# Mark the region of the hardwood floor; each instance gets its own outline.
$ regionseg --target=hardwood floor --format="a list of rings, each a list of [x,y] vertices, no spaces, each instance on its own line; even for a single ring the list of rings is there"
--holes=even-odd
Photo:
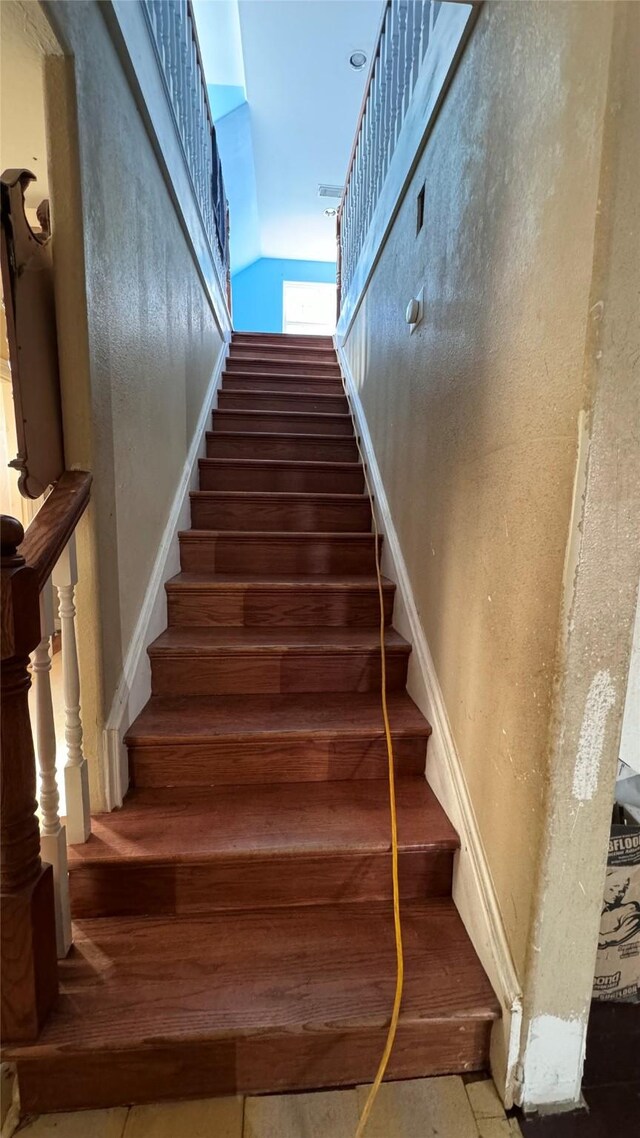
[[[149,648],[153,696],[127,732],[132,788],[121,811],[96,817],[90,842],[70,850],[70,880],[77,939],[61,970],[61,1001],[36,1045],[8,1052],[17,1063],[24,1109],[40,1111],[104,1106],[188,1096],[305,1089],[354,1084],[372,1079],[384,1043],[395,983],[386,748],[380,705],[379,605],[370,506],[335,353],[328,339],[235,335],[200,470],[200,488],[191,495],[192,529],[180,534],[181,572],[166,583],[168,627]],[[457,836],[423,777],[429,726],[405,691],[410,646],[392,627],[394,584],[384,579],[386,673],[396,766],[402,908],[407,981],[389,1078],[481,1070],[488,1062],[489,1033],[498,1005],[450,898]]]

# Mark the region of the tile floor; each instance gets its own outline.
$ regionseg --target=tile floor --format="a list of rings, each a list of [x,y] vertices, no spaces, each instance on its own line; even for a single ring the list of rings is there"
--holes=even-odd
[[[15,1134],[21,1138],[354,1138],[358,1119],[369,1088],[359,1087],[353,1089],[291,1095],[218,1099],[49,1115],[23,1120]],[[367,1138],[521,1138],[521,1132],[514,1120],[507,1119],[492,1082],[488,1080],[466,1083],[458,1076],[386,1084],[381,1089],[367,1128]]]

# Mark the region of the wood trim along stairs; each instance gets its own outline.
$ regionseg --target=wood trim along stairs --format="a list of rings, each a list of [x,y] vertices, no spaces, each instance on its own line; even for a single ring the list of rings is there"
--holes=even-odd
[[[132,785],[121,810],[95,817],[90,841],[70,850],[70,883],[76,942],[68,959],[61,964],[59,1005],[34,1046],[8,1047],[6,1057],[17,1065],[23,1109],[40,1112],[194,1096],[318,1088],[370,1081],[386,1037],[395,980],[386,748],[380,703],[381,663],[374,537],[350,413],[308,413],[307,360],[313,350],[331,359],[332,388],[340,368],[326,341],[294,337],[234,337],[221,388],[222,404],[250,347],[255,369],[241,409],[216,409],[191,502],[192,529],[179,532],[180,569],[166,584],[169,626],[148,646],[152,693],[126,734]],[[387,679],[396,769],[406,983],[399,1028],[387,1077],[405,1078],[482,1069],[488,1064],[491,1029],[500,1009],[450,895],[459,837],[423,776],[430,725],[405,690],[412,645],[391,626],[395,585],[384,579]],[[287,389],[288,408],[255,409],[274,389],[261,387],[261,367],[304,379]],[[217,449],[221,438],[242,444],[240,452]]]

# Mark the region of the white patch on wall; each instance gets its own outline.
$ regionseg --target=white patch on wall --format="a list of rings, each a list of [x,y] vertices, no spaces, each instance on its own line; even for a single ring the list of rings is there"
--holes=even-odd
[[[577,1018],[565,1019],[550,1015],[540,1015],[530,1023],[523,1063],[523,1085],[522,1104],[525,1109],[535,1109],[539,1106],[554,1106],[578,1104],[581,1098],[581,1081],[585,1050],[586,1032],[586,1015],[583,1021]]]
[[[616,696],[615,687],[608,671],[598,671],[593,678],[586,700],[585,709],[579,736],[577,757],[574,770],[572,791],[574,799],[581,801],[588,801],[592,799],[596,791],[603,752],[607,719],[608,714],[615,703]]]

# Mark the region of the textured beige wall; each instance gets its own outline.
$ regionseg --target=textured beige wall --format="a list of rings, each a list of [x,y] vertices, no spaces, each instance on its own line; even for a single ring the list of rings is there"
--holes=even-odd
[[[558,653],[558,677],[550,735],[549,772],[541,856],[525,990],[521,1100],[525,1106],[577,1100],[600,921],[609,828],[640,574],[640,325],[637,318],[640,289],[640,73],[640,5],[633,2],[613,4],[613,27],[584,373],[588,404],[571,529]]]
[[[523,978],[543,824],[550,714],[578,439],[578,416],[589,397],[583,381],[613,4],[485,3],[346,343],[346,353],[357,381],[418,608],[433,657],[486,850],[516,968]],[[410,338],[404,320],[405,304],[425,285],[425,321]],[[425,228],[415,237],[416,194],[426,182]]]
[[[68,62],[51,61],[48,78],[54,224],[66,273],[59,299],[67,464],[91,469],[94,475],[92,520],[96,542],[86,553],[93,595],[98,598],[102,647],[96,663],[102,674],[100,717],[109,711],[205,396],[223,342],[146,131],[97,4],[59,0],[51,9],[66,52],[74,55],[76,111]]]

